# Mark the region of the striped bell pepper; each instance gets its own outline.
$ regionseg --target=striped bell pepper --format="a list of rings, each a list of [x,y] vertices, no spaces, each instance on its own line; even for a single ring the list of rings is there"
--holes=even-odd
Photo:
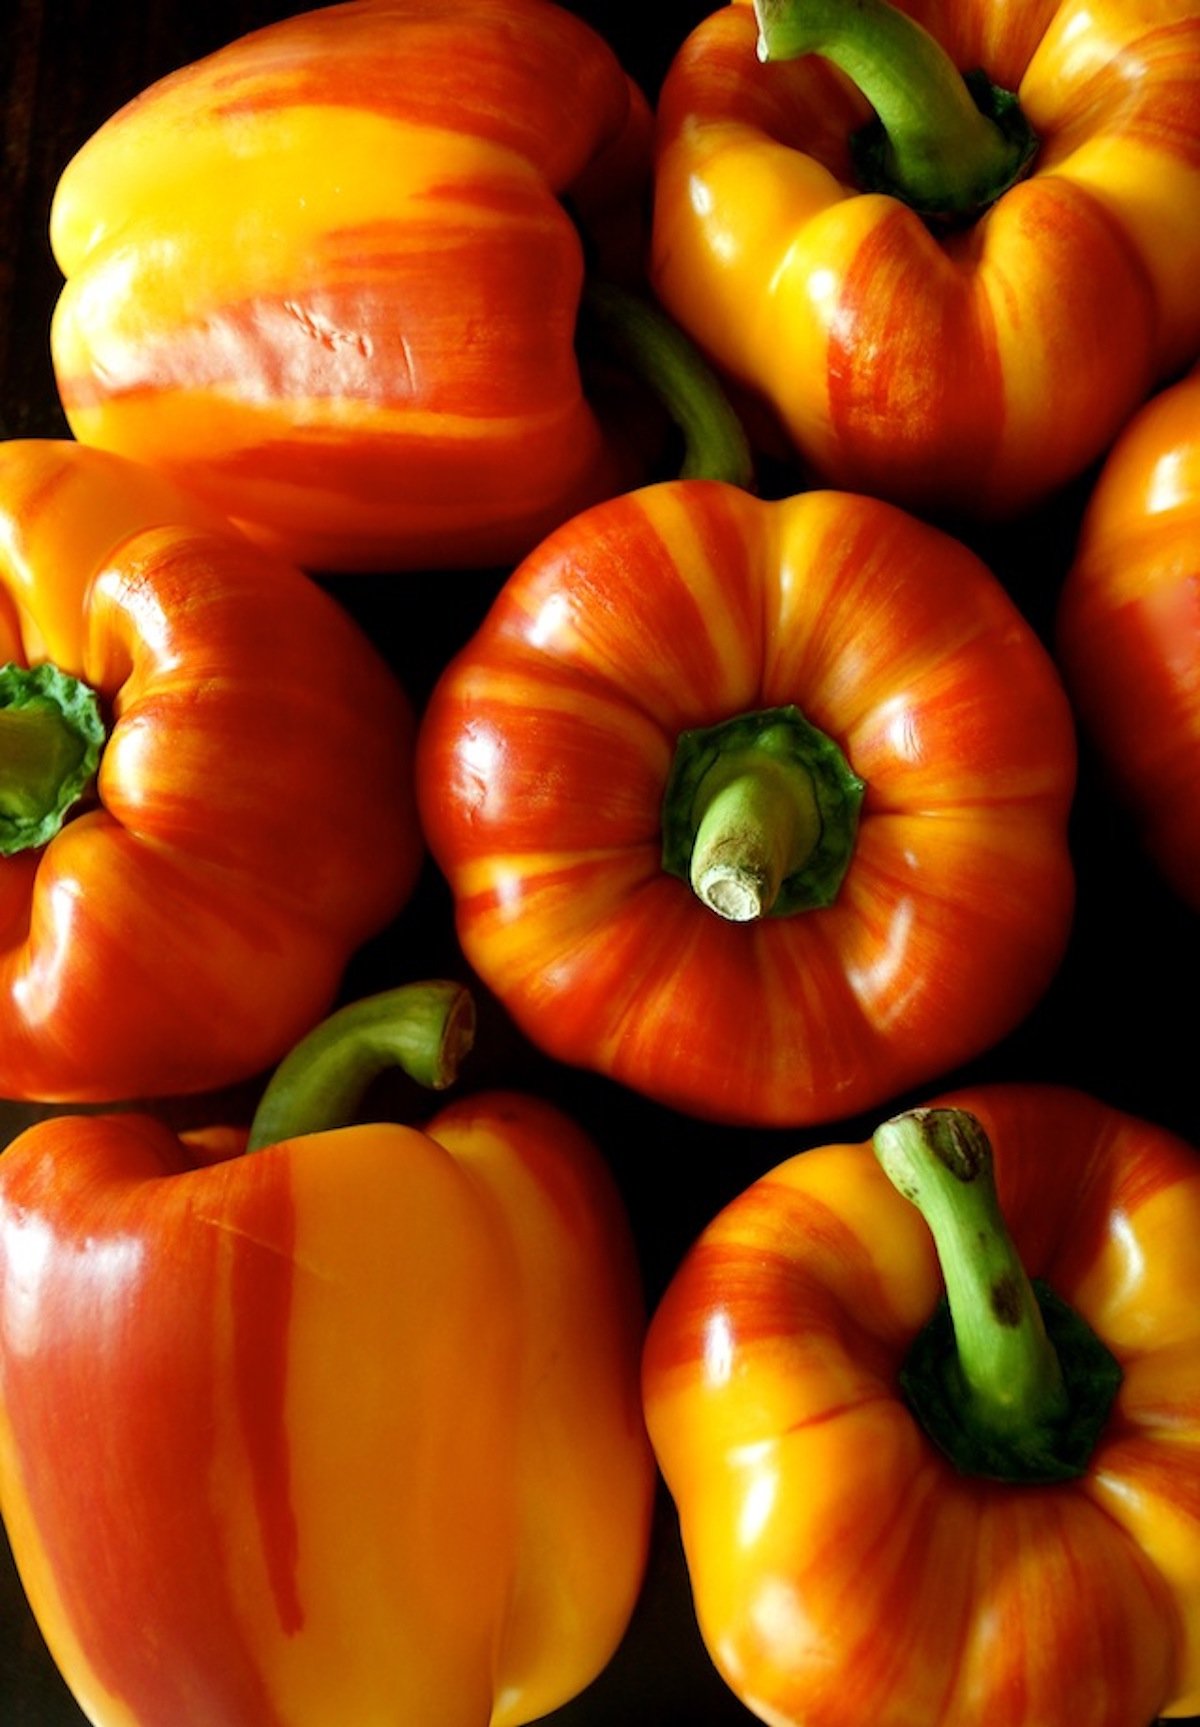
[[[64,168],[52,206],[50,238],[65,280],[52,325],[53,362],[66,417],[79,440],[160,465],[304,567],[326,570],[506,564],[577,509],[632,483],[659,442],[642,399],[601,364],[587,370],[575,350],[585,269],[626,281],[641,270],[651,124],[647,102],[595,29],[549,0],[348,0],[270,24],[153,84],[103,124]]]
[[[177,1135],[149,1114],[65,1115],[32,1126],[0,1159],[0,1505],[29,1602],[66,1681],[95,1727],[316,1727],[384,1721],[434,1727],[514,1727],[553,1711],[600,1672],[623,1634],[644,1572],[655,1478],[637,1387],[644,1312],[629,1223],[595,1144],[552,1104],[495,1090],[453,1100],[420,1129],[389,1120],[354,1122],[357,1096],[394,1061],[435,1090],[449,1084],[471,1038],[472,1002],[457,985],[432,982],[355,1002],[316,1029],[278,1068],[252,1124]]]

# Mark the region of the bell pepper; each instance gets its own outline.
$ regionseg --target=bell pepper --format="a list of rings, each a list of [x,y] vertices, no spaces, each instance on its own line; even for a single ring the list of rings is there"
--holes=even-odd
[[[29,1602],[66,1680],[95,1727],[328,1727],[333,1723],[404,1722],[430,1727],[508,1727],[551,1711],[594,1677],[621,1637],[641,1580],[656,1475],[640,1412],[638,1371],[645,1316],[627,1221],[600,1153],[573,1121],[534,1097],[495,1091],[452,1102],[422,1130],[386,1121],[351,1125],[359,1096],[394,1061],[428,1085],[448,1085],[470,1040],[472,1004],[459,985],[432,983],[358,1001],[318,1028],[278,1069],[249,1134],[232,1126],[179,1136],[145,1113],[54,1118],[29,1128],[0,1159],[0,1503]]]
[[[772,1127],[842,1117],[968,1059],[1008,1032],[1045,990],[1061,959],[1073,911],[1073,873],[1065,835],[1076,770],[1072,716],[1051,659],[992,573],[963,544],[882,501],[827,491],[767,501],[718,481],[664,481],[594,507],[547,538],[503,584],[480,628],[442,673],[421,718],[416,763],[418,805],[429,849],[453,891],[460,947],[477,974],[536,1045],[566,1064],[597,1070],[687,1114]]]
[[[1196,0],[1029,0],[1000,8],[990,0],[890,6],[879,0],[758,0],[757,11],[736,0],[705,17],[678,50],[660,93],[651,276],[664,305],[767,419],[770,429],[826,483],[871,492],[945,519],[1012,517],[1046,498],[1099,457],[1152,386],[1200,354],[1200,6]]]
[[[778,1727],[1144,1727],[1155,1717],[1200,1711],[1200,1156],[1176,1135],[1069,1088],[1000,1084],[957,1093],[886,1123],[868,1144],[830,1144],[795,1155],[750,1185],[703,1230],[652,1316],[644,1361],[644,1402],[653,1444],[676,1502],[700,1628],[716,1667],[752,1711]]]
[[[1102,767],[1137,822],[1143,842],[1177,895],[1191,908],[1200,911],[1200,813],[1195,792],[1200,775],[1200,686],[1196,673],[1200,627],[1200,369],[1162,391],[1136,415],[1108,457],[1088,501],[1074,558],[1059,596],[1055,646],[1083,726],[1099,755]]]
[[[544,0],[351,0],[271,23],[152,85],[99,128],[64,169],[52,204],[51,241],[66,282],[52,322],[53,362],[66,418],[79,440],[160,465],[301,566],[332,570],[507,564],[582,506],[643,479],[659,450],[641,397],[576,356],[585,250],[596,274],[632,283],[643,267],[651,140],[650,108],[605,41],[579,17]]]
[[[0,443],[0,794],[0,1097],[62,1101],[117,1100],[213,1089],[265,1070],[329,1008],[353,952],[405,904],[423,856],[412,791],[413,712],[403,688],[351,617],[308,577],[259,548],[152,472],[107,453],[52,439]]]

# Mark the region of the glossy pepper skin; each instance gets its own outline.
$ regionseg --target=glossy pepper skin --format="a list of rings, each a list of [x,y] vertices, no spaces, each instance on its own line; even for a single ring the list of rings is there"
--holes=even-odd
[[[421,1130],[387,1121],[299,1134],[242,1155],[244,1129],[177,1136],[146,1114],[65,1117],[36,1125],[6,1151],[0,1173],[0,1495],[20,1574],[49,1647],[82,1707],[97,1727],[325,1727],[333,1722],[419,1722],[432,1727],[508,1727],[551,1711],[595,1676],[622,1634],[642,1575],[655,1473],[639,1410],[638,1361],[645,1320],[628,1226],[598,1149],[561,1111],[532,1097],[494,1091],[450,1103]]]
[[[1200,268],[1200,12],[1194,0],[1042,0],[1001,8],[987,0],[903,4],[963,74],[978,68],[1017,98],[1037,145],[1025,172],[976,216],[949,228],[925,220],[898,191],[868,190],[849,145],[873,111],[840,71],[815,54],[760,63],[755,9],[736,0],[703,20],[679,50],[659,101],[652,277],[664,304],[731,379],[737,380],[823,481],[950,517],[1010,517],[1046,497],[1099,456],[1150,389],[1200,352],[1200,312],[1193,286]]]
[[[869,1145],[826,1145],[789,1159],[750,1186],[699,1237],[651,1321],[644,1366],[645,1409],[657,1455],[678,1507],[697,1610],[709,1651],[731,1687],[765,1721],[832,1727],[875,1721],[882,1727],[1143,1727],[1159,1714],[1190,1715],[1200,1709],[1200,1297],[1195,1241],[1200,1222],[1200,1157],[1171,1133],[1067,1088],[1014,1086],[983,1087],[942,1101],[971,1110],[990,1136],[1001,1205],[1026,1268],[1082,1315],[1124,1374],[1084,1472],[1061,1482],[1020,1485],[961,1472],[918,1424],[897,1382],[904,1356],[940,1297],[939,1265],[923,1220],[885,1177]]]
[[[1107,459],[1088,502],[1074,559],[1059,596],[1056,648],[1081,721],[1140,828],[1144,843],[1183,902],[1200,911],[1200,817],[1195,790],[1200,774],[1200,679],[1196,676],[1200,636],[1200,372],[1193,371],[1148,402],[1128,426]]]
[[[647,103],[598,34],[571,12],[540,0],[352,0],[270,24],[156,83],[102,125],[64,170],[52,207],[51,240],[66,282],[54,317],[52,344],[58,388],[73,432],[83,441],[160,465],[304,567],[330,570],[508,564],[574,511],[643,477],[644,437],[624,396],[591,398],[574,349],[586,244],[600,273],[627,277],[641,269],[651,124]]]
[[[429,848],[453,890],[460,943],[472,966],[530,1038],[560,1061],[598,1070],[687,1114],[780,1126],[844,1116],[979,1053],[1028,1011],[1058,966],[1073,909],[1073,876],[1064,834],[1076,768],[1071,713],[1049,657],[988,570],[960,543],[883,502],[826,491],[768,502],[720,482],[666,481],[596,507],[550,536],[506,581],[481,627],[440,678],[422,718],[417,751],[418,803]],[[849,858],[833,900],[783,911],[784,898],[726,909],[664,865],[664,832],[694,833],[706,792],[679,796],[674,778],[689,735],[750,715],[788,723],[796,708],[865,787],[857,827],[836,807],[815,824],[845,837]],[[785,804],[762,825],[766,849],[803,818]],[[736,879],[723,885],[737,900],[753,898]]]
[[[0,445],[0,666],[52,665],[96,695],[105,733],[95,776],[49,838],[25,844],[8,832],[22,788],[7,782],[15,717],[0,706],[0,839],[19,848],[0,858],[0,1096],[60,1101],[117,1100],[214,1089],[268,1067],[328,1009],[353,951],[402,909],[423,856],[412,792],[413,714],[403,688],[351,618],[309,578],[247,541],[149,470],[64,440],[24,440]]]

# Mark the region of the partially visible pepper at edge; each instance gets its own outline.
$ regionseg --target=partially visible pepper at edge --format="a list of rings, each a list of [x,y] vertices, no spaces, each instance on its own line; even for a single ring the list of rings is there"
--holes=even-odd
[[[820,1146],[790,1158],[748,1187],[702,1232],[652,1318],[642,1379],[651,1438],[678,1509],[700,1626],[714,1662],[750,1710],[779,1727],[1145,1727],[1154,1716],[1200,1710],[1200,1154],[1173,1134],[1081,1093],[1053,1086],[991,1085],[956,1093],[876,1134],[892,1186],[869,1144]],[[937,1212],[899,1139],[935,1116],[971,1116],[993,1153],[1001,1226],[970,1163],[940,1183],[951,1220],[963,1200],[961,1239],[929,1233]],[[916,1374],[945,1289],[960,1347],[934,1336],[933,1371],[952,1414],[1054,1452],[1066,1441],[1065,1473],[1051,1481],[1044,1470],[964,1461],[954,1434],[929,1426],[928,1380]],[[1039,1341],[1027,1277],[1034,1285],[1066,1391]],[[994,1249],[1006,1223],[1020,1263]],[[1080,1400],[1090,1405],[1083,1428],[1070,1431]]]
[[[1087,507],[1073,561],[1058,597],[1057,651],[1083,726],[1113,783],[1137,821],[1141,838],[1176,892],[1193,910],[1200,911],[1200,394],[1200,370],[1194,370],[1150,401],[1128,426],[1107,458]]]
[[[146,1113],[59,1117],[33,1126],[0,1158],[0,1503],[27,1594],[62,1673],[96,1727],[331,1727],[388,1721],[422,1727],[513,1727],[552,1711],[596,1677],[624,1632],[644,1571],[655,1477],[637,1392],[644,1309],[629,1226],[608,1169],[589,1137],[561,1111],[535,1097],[493,1090],[449,1103],[423,1128],[355,1119],[343,1105],[397,1054],[430,1068],[425,1083],[447,1084],[470,1035],[470,1001],[460,987],[435,981],[354,1003],[321,1025],[282,1065],[250,1132],[224,1127],[178,1136]]]
[[[398,914],[414,885],[423,851],[412,794],[412,705],[384,659],[344,610],[304,574],[256,546],[148,469],[63,439],[0,443],[0,663],[12,666],[0,705],[0,1096],[60,1101],[131,1099],[209,1090],[260,1072],[330,1007],[353,951]],[[74,708],[90,716],[95,772],[84,755]],[[42,682],[49,668],[61,681],[53,700]]]
[[[835,0],[761,0],[762,32],[751,5],[735,0],[707,17],[680,47],[659,101],[652,279],[668,310],[767,414],[825,483],[882,494],[918,510],[989,517],[1011,515],[1045,497],[1096,459],[1153,384],[1200,353],[1200,7],[1192,0],[1030,0],[842,6]],[[965,95],[961,74],[977,70],[1016,99],[1036,141],[1032,159],[981,211],[968,210],[958,226],[924,218],[887,176],[891,167],[949,195],[986,125]],[[851,148],[876,113],[839,67],[854,72],[888,132],[873,158],[882,170],[877,191]]]
[[[160,80],[105,122],[64,169],[51,212],[51,240],[66,281],[53,321],[52,344],[60,398],[80,440],[160,465],[307,569],[414,568],[508,563],[575,510],[642,479],[657,447],[643,401],[602,371],[593,402],[575,347],[585,264],[603,277],[636,278],[642,266],[650,140],[650,109],[597,31],[550,0],[348,0],[273,23]]]

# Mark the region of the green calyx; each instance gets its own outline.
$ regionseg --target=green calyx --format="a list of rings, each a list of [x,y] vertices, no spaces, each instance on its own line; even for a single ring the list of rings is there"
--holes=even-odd
[[[46,845],[60,830],[68,816],[91,789],[106,737],[96,695],[87,685],[50,664],[27,667],[11,663],[0,668],[0,855],[10,856]]]
[[[787,706],[740,715],[708,728],[685,731],[678,741],[662,804],[662,867],[688,883],[705,906],[730,921],[743,922],[826,907],[835,901],[852,857],[865,785],[851,769],[838,744],[807,721],[798,708]]]
[[[875,1153],[893,1185],[920,1210],[933,1236],[946,1288],[945,1296],[909,1351],[900,1375],[901,1392],[928,1435],[963,1473],[1014,1483],[1044,1483],[1074,1479],[1085,1473],[1122,1379],[1120,1365],[1082,1317],[1044,1283],[1030,1281],[1012,1243],[997,1200],[990,1143],[980,1122],[966,1111],[950,1108],[909,1111],[878,1128],[873,1143]]]
[[[469,991],[454,982],[434,980],[399,987],[352,1003],[336,1011],[299,1042],[278,1066],[263,1092],[251,1126],[247,1148],[250,1152],[289,1139],[352,1124],[372,1081],[396,1069],[426,1088],[440,1090],[452,1084],[474,1041],[475,1009]]]
[[[753,0],[759,28],[759,57],[765,61],[788,59],[815,52],[850,77],[875,111],[875,117],[851,142],[852,157],[863,189],[899,197],[933,225],[959,225],[975,219],[1029,171],[1039,143],[1014,94],[993,84],[981,70],[961,74],[941,45],[916,21],[885,0]]]

